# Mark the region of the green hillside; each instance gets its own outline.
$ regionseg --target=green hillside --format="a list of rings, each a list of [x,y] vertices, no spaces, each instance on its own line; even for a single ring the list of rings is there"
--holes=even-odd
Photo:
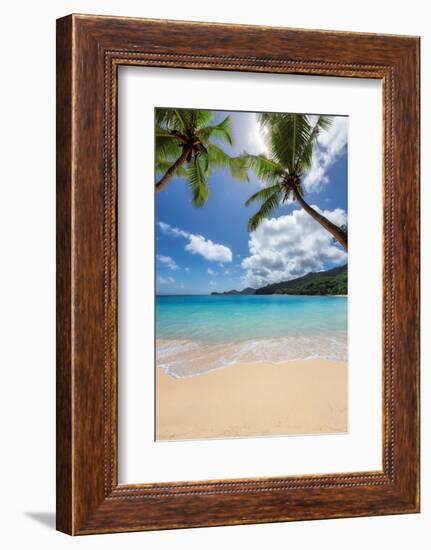
[[[347,294],[348,288],[348,281],[347,264],[327,271],[317,272],[311,272],[304,276],[293,280],[272,284],[256,290],[255,294],[261,295],[268,294],[316,295],[340,295]]]

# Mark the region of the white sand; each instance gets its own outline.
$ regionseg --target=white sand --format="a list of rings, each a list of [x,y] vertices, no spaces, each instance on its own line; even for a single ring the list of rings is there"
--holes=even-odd
[[[178,379],[166,374],[162,368],[157,368],[156,407],[156,436],[158,440],[165,440],[301,434],[334,433],[347,431],[347,367],[345,363],[323,360],[300,360],[278,365],[264,363],[248,365],[243,363],[188,378]]]

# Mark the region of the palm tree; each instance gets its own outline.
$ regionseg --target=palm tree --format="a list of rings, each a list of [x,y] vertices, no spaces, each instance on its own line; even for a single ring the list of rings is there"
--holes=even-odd
[[[269,147],[269,156],[243,154],[242,158],[261,180],[265,180],[268,185],[251,196],[246,202],[247,206],[254,202],[261,202],[260,208],[249,220],[249,231],[253,231],[281,204],[290,198],[296,200],[301,207],[330,233],[343,247],[347,251],[348,245],[347,228],[337,226],[309,205],[304,198],[304,191],[302,183],[302,178],[312,166],[313,149],[321,132],[329,128],[332,121],[330,117],[320,116],[314,121],[308,115],[290,114],[275,114],[261,113],[258,118],[263,130],[266,134]]]
[[[156,109],[156,149],[155,170],[157,174],[162,174],[161,178],[156,182],[155,188],[157,193],[166,188],[175,175],[186,178],[190,186],[195,206],[203,206],[208,198],[208,188],[207,179],[214,168],[229,168],[233,177],[240,179],[247,179],[247,168],[243,159],[231,157],[214,142],[232,144],[231,121],[229,115],[217,124],[213,124],[214,113],[207,110],[179,109]]]

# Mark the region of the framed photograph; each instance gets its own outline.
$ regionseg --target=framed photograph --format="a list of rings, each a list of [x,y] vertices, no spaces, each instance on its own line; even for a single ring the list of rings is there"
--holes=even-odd
[[[57,529],[71,535],[405,513],[419,512],[419,38],[414,37],[92,16],[71,15],[57,20]]]

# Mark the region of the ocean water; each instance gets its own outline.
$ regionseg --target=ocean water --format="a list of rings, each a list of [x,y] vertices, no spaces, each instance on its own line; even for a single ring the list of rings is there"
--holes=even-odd
[[[320,358],[347,362],[347,298],[335,296],[295,296],[281,295],[253,296],[157,296],[156,301],[156,364],[174,377],[188,377],[237,363],[256,363],[261,362],[282,363],[299,359]]]

